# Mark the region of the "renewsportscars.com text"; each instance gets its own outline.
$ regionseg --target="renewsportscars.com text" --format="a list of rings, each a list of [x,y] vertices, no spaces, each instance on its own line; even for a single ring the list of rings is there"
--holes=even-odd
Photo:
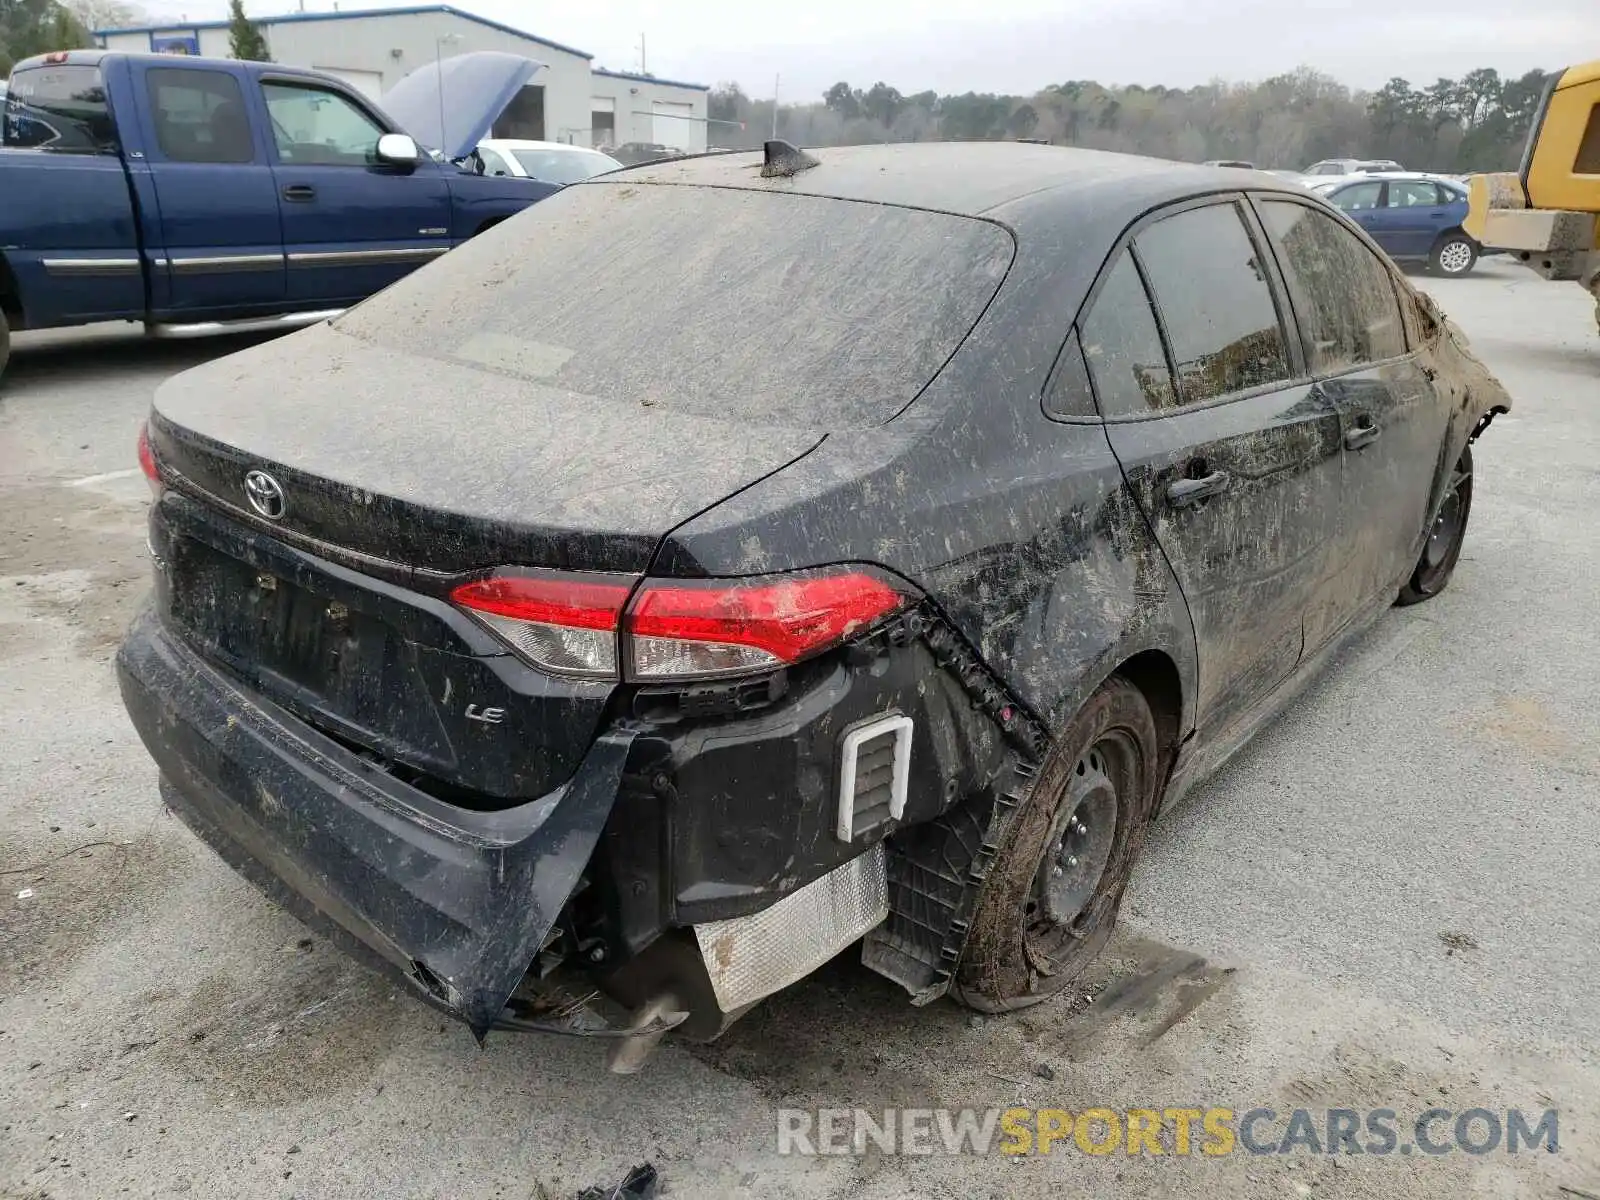
[[[1429,1109],[1411,1115],[1391,1109],[1299,1109],[1283,1112],[1263,1107],[1242,1110],[1218,1107],[1109,1108],[1066,1109],[1013,1107],[1004,1109],[858,1108],[780,1109],[777,1113],[777,1152],[782,1155],[943,1154],[1047,1155],[1058,1153],[1220,1157],[1242,1153],[1257,1155],[1310,1154],[1396,1156],[1476,1155],[1559,1152],[1558,1110]]]

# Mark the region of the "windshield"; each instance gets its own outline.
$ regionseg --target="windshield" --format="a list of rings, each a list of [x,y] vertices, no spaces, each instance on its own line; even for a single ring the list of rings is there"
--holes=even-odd
[[[601,153],[582,149],[513,149],[509,152],[531,178],[546,182],[561,184],[575,183],[621,167],[619,162]]]
[[[566,188],[388,289],[335,321],[342,331],[386,347],[488,369],[617,405],[620,418],[643,407],[806,428],[861,428],[887,421],[918,395],[969,332],[1004,277],[1014,252],[1011,236],[998,225],[967,217],[793,194],[631,183],[620,179]]]

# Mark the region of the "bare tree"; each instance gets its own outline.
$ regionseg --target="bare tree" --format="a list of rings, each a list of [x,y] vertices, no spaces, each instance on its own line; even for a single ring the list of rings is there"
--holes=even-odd
[[[150,24],[152,19],[149,12],[139,5],[121,0],[64,0],[64,7],[70,12],[90,31],[138,26]]]

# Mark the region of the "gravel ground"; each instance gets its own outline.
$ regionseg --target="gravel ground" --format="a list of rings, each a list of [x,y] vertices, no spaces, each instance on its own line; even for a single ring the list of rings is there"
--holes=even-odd
[[[133,439],[153,388],[168,374],[245,343],[148,344],[119,334],[22,336],[0,402],[0,1197],[568,1197],[645,1159],[658,1165],[667,1196],[866,1197],[1157,1196],[1600,1197],[1600,1078],[1592,972],[1600,922],[1600,675],[1597,670],[1600,349],[1585,294],[1490,261],[1469,279],[1426,283],[1519,403],[1479,444],[1472,528],[1455,582],[1436,602],[1390,613],[1223,773],[1156,829],[1129,895],[1122,930],[1095,973],[1096,1002],[1058,1002],[1016,1017],[975,1020],[948,1003],[915,1012],[892,986],[844,959],[762,1006],[711,1047],[665,1046],[638,1077],[607,1077],[592,1045],[498,1034],[480,1052],[467,1034],[343,959],[261,899],[162,811],[151,766],[122,713],[108,663],[146,584],[143,482],[133,467]],[[1062,1153],[1020,1161],[969,1156],[778,1157],[774,1150],[778,1106],[1003,1106],[1232,1108],[1559,1109],[1561,1152],[1397,1157],[1236,1154],[1216,1159]]]

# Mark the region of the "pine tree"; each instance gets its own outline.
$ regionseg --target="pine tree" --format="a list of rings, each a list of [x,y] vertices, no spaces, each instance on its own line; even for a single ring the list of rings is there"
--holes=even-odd
[[[266,39],[257,25],[248,18],[244,11],[243,0],[230,0],[230,52],[232,57],[242,60],[272,62]]]

